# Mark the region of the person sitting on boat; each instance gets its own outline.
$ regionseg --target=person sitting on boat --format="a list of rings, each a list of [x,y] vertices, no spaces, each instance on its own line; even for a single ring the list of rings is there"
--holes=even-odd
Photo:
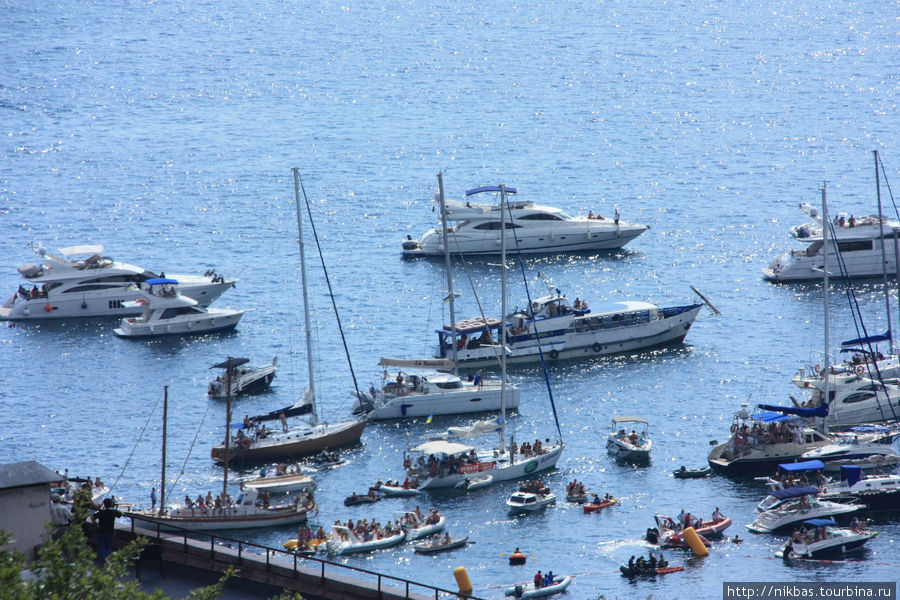
[[[554,581],[555,577],[551,569],[545,576],[545,587],[554,585]]]
[[[810,504],[808,499],[806,495],[802,495],[799,502],[799,506],[802,510],[803,509],[809,508]]]
[[[636,556],[632,555],[629,560],[628,563],[628,567],[630,571],[634,571],[635,569],[635,557]]]
[[[592,497],[592,502],[593,504],[597,504],[601,503],[601,500],[599,496],[595,493],[594,493]]]
[[[723,520],[725,518],[718,507],[716,507],[712,515],[712,519],[715,523],[716,522]]]
[[[669,563],[665,560],[662,554],[662,552],[660,552],[660,556],[657,562],[657,568],[665,568],[667,567]]]
[[[657,566],[657,560],[654,554],[651,551],[648,563],[649,567],[651,570],[655,570]]]
[[[632,430],[628,437],[628,441],[635,446],[638,442],[638,436],[635,430]]]
[[[538,438],[533,445],[533,452],[537,455],[543,454],[543,450],[541,441]]]
[[[441,545],[448,545],[451,543],[452,539],[449,533],[450,532],[446,532],[441,542]]]
[[[635,568],[640,571],[644,571],[645,570],[647,566],[646,561],[643,556],[639,556],[635,562]]]

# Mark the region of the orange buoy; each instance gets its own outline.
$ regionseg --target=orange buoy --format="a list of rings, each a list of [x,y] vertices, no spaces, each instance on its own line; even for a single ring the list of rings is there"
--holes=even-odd
[[[54,309],[53,308],[49,303],[44,306],[46,312],[50,312]]]
[[[469,595],[473,592],[473,588],[465,567],[460,566],[455,568],[453,572],[461,594]]]

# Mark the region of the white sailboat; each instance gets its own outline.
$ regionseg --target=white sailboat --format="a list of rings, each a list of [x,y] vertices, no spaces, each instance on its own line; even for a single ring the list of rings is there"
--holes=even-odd
[[[366,419],[354,419],[330,423],[320,423],[316,411],[316,400],[314,370],[312,351],[312,332],[308,298],[306,264],[303,239],[302,216],[300,208],[300,182],[298,168],[293,168],[300,254],[309,383],[308,397],[312,410],[309,422],[280,431],[274,430],[264,436],[248,435],[239,429],[237,436],[223,444],[212,449],[212,458],[218,462],[227,462],[234,459],[250,462],[264,462],[293,457],[316,454],[324,450],[350,445],[358,442],[367,423]]]
[[[539,445],[536,449],[522,452],[511,439],[508,447],[505,440],[506,408],[506,348],[501,342],[500,355],[502,388],[501,392],[500,441],[498,448],[480,448],[447,440],[429,441],[410,450],[411,454],[419,454],[415,459],[410,455],[406,456],[405,465],[408,477],[418,482],[417,489],[464,488],[472,477],[488,475],[490,483],[520,478],[545,470],[554,468],[562,453],[564,445],[561,440],[556,444]],[[501,244],[501,265],[502,313],[506,314],[506,291],[507,285],[505,236]],[[505,205],[506,197],[505,186],[500,185],[501,206]],[[443,199],[443,183],[440,173],[438,177],[440,193]],[[500,340],[506,339],[505,324],[501,330]],[[504,211],[501,211],[501,223],[505,222]]]

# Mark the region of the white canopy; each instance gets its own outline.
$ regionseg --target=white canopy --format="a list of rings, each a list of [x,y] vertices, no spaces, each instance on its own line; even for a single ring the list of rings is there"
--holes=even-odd
[[[440,440],[435,441],[428,441],[414,448],[413,451],[425,454],[442,454],[453,455],[467,453],[474,449],[473,447],[458,443]]]
[[[449,370],[454,367],[452,359],[397,359],[382,357],[379,363],[380,366],[387,367],[416,368],[430,369]]]

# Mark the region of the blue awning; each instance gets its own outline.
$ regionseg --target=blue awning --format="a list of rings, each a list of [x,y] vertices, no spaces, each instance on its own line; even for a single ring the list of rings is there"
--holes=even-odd
[[[801,487],[797,487],[781,490],[774,490],[769,494],[780,500],[794,498],[802,496],[818,494],[818,489],[813,486],[805,486]]]
[[[848,486],[852,486],[862,478],[862,470],[860,466],[854,465],[841,465],[841,481],[847,481]]]
[[[879,334],[845,341],[840,344],[843,346],[848,346],[875,343],[891,340],[891,331],[889,330],[883,334]]]
[[[499,192],[501,191],[499,186],[484,186],[476,188],[465,191],[466,196],[468,196],[484,192]],[[505,189],[506,193],[510,193],[513,194],[517,193],[517,189],[508,187]]]
[[[814,518],[816,519],[809,519],[803,522],[804,524],[816,527],[836,526],[838,525],[834,520],[830,519]]]
[[[153,278],[145,280],[148,285],[170,284],[178,284],[178,281],[173,279],[167,278]]]
[[[826,417],[828,414],[828,404],[823,404],[817,407],[813,408],[792,407],[771,405],[759,405],[759,408],[769,411],[776,411],[785,414],[789,414],[804,417]]]
[[[825,466],[822,460],[811,460],[799,462],[781,464],[777,465],[783,470],[791,472],[811,470],[817,470],[824,469]]]
[[[782,421],[792,419],[789,416],[782,414],[774,412],[762,412],[752,414],[751,417],[753,420],[760,421],[766,423],[770,423]]]

